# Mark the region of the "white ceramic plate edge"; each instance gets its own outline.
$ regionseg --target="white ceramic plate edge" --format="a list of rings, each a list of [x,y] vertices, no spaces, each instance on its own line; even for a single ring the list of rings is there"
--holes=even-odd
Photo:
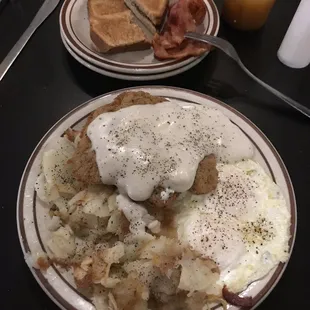
[[[65,22],[63,22],[63,13],[65,6],[73,6],[76,2],[72,2],[76,0],[67,0],[69,3],[64,3],[61,9],[59,17],[59,22],[61,31],[66,41],[72,50],[80,57],[84,59],[88,62],[107,70],[116,72],[132,74],[150,74],[161,73],[179,68],[188,64],[196,60],[196,57],[191,57],[182,61],[179,61],[175,64],[168,65],[170,64],[168,62],[166,66],[164,66],[157,68],[143,68],[143,66],[135,68],[135,66],[131,65],[132,68],[128,68],[107,63],[94,59],[98,56],[93,52],[88,56],[86,51],[82,51],[86,48],[84,46],[81,50],[74,45],[77,44],[77,46],[81,46],[82,43],[76,42],[74,32],[70,26],[69,17],[67,13],[65,17]],[[213,15],[213,22],[210,29],[211,29],[208,33],[212,30],[216,36],[219,30],[220,22],[219,14],[216,6],[212,0],[208,0],[213,4],[208,3],[208,11],[212,12],[212,7],[216,8],[215,9]],[[201,60],[207,56],[209,52],[208,52],[197,58]],[[64,29],[64,23],[66,23],[66,27],[68,30],[68,36]],[[214,32],[213,29],[213,25],[214,25]]]
[[[296,203],[293,188],[287,171],[280,157],[270,142],[257,127],[241,114],[228,106],[212,98],[192,91],[166,87],[158,87],[139,87],[126,90],[142,90],[150,92],[154,95],[180,98],[182,100],[187,100],[216,107],[222,110],[234,122],[251,137],[256,136],[255,144],[264,149],[263,155],[268,158],[268,164],[274,169],[279,170],[276,174],[277,183],[285,190],[292,216],[292,220],[294,224],[291,230],[292,236],[290,243],[290,254],[291,254],[296,236],[297,218]],[[18,196],[17,219],[18,229],[21,245],[26,256],[26,248],[23,243],[29,241],[22,238],[21,228],[25,229],[24,225],[31,222],[25,222],[24,215],[20,213],[20,205],[21,199],[29,199],[29,197],[22,197],[22,187],[26,187],[29,180],[25,178],[30,171],[32,161],[36,160],[38,165],[40,161],[37,151],[42,151],[48,140],[49,135],[53,133],[58,137],[65,129],[73,123],[99,106],[105,103],[111,102],[115,96],[125,90],[120,90],[93,99],[78,107],[70,112],[54,125],[42,139],[33,153],[28,163],[24,172]],[[69,300],[74,301],[74,308],[70,307],[64,307],[48,290],[45,283],[43,283],[41,272],[31,268],[36,279],[47,293],[61,308],[66,309],[93,310],[93,306],[86,300],[82,298],[69,287],[62,291],[57,293],[68,302],[68,294],[71,296]],[[265,279],[260,280],[256,283],[262,283],[266,282],[262,290],[267,286],[267,291],[261,296],[253,309],[259,305],[268,295],[279,280],[288,263],[285,263],[275,269],[279,270],[277,274],[270,275]],[[47,275],[42,276],[48,281],[49,286],[60,280],[55,278],[55,274]],[[29,185],[33,192],[33,184]],[[251,292],[257,290],[254,286]],[[33,206],[30,199],[30,205],[28,208]],[[274,277],[271,283],[267,282]],[[21,222],[21,215],[23,216],[23,222]],[[238,309],[235,307],[230,307],[230,309]],[[32,245],[36,248],[37,244]],[[36,158],[32,157],[36,154]]]
[[[127,75],[116,72],[111,71],[100,68],[88,62],[80,57],[71,49],[63,35],[61,32],[61,38],[64,45],[67,50],[72,57],[82,65],[93,71],[103,75],[118,79],[126,80],[141,81],[157,80],[166,78],[180,74],[190,69],[202,61],[205,58],[199,58],[185,66],[174,70],[168,71],[163,73],[159,73],[150,75],[145,74],[143,75],[133,75],[127,74]]]

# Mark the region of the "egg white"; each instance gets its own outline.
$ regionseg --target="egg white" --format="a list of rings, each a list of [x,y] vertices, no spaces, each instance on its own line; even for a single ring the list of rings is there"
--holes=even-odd
[[[288,258],[288,248],[290,220],[290,214],[283,196],[279,188],[258,164],[251,160],[247,160],[233,165],[227,165],[219,164],[217,167],[219,171],[219,183],[216,190],[211,194],[199,196],[190,196],[182,200],[177,218],[178,237],[182,242],[203,256],[213,259],[217,264],[220,270],[219,285],[226,285],[231,292],[241,292],[251,283],[267,275],[271,269],[281,262],[285,262]]]

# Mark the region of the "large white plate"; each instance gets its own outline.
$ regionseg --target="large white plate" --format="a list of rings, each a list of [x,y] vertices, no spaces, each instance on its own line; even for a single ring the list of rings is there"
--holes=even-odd
[[[150,74],[161,73],[182,67],[194,61],[197,57],[191,57],[181,60],[174,60],[160,61],[155,58],[151,48],[141,51],[135,51],[112,54],[107,54],[99,53],[90,38],[87,5],[87,0],[66,0],[63,5],[60,14],[59,21],[61,31],[66,41],[72,50],[80,57],[97,66],[107,70],[121,73],[134,74]],[[216,36],[218,32],[220,21],[218,12],[213,0],[204,0],[207,5],[207,14],[202,28],[205,33]],[[207,56],[208,52],[198,57],[201,60]]]
[[[46,241],[49,235],[47,228],[48,208],[37,199],[34,187],[35,181],[39,173],[42,155],[47,144],[52,142],[55,137],[60,137],[68,127],[79,128],[83,125],[88,114],[100,106],[109,103],[124,90],[119,90],[96,98],[83,104],[70,112],[55,124],[46,134],[39,143],[29,159],[21,180],[17,203],[17,222],[20,241],[22,249],[26,258],[31,253],[44,252]],[[219,101],[208,96],[188,90],[160,86],[156,87],[144,87],[134,88],[130,90],[145,90],[153,95],[206,105],[220,109],[226,115],[242,130],[255,146],[255,154],[254,158],[266,171],[281,188],[287,203],[288,208],[291,214],[291,238],[289,244],[291,254],[295,238],[297,221],[295,196],[289,175],[279,155],[268,139],[258,128],[239,112]],[[70,272],[65,272],[53,265],[44,273],[29,266],[34,276],[38,282],[51,299],[60,307],[67,310],[94,310],[94,307],[89,300],[77,291]],[[285,269],[287,264],[280,264],[270,272],[268,276],[250,285],[243,295],[250,295],[254,297],[255,305],[252,309],[258,306],[271,291],[277,283]],[[240,308],[230,306],[229,310],[235,310]]]
[[[129,74],[124,74],[107,70],[92,64],[80,57],[70,48],[68,44],[65,40],[63,35],[61,32],[61,37],[64,45],[67,50],[70,54],[76,60],[81,64],[91,70],[100,74],[114,78],[125,80],[145,81],[152,80],[157,80],[166,78],[177,75],[186,71],[190,69],[203,60],[202,58],[198,58],[192,62],[180,68],[162,73],[159,73],[150,75],[144,74],[145,75]]]

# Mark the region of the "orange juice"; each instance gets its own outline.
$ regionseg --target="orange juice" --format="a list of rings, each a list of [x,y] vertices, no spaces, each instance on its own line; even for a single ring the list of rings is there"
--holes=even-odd
[[[232,26],[238,29],[243,30],[255,30],[260,28],[264,25],[273,6],[276,0],[225,0],[223,8],[222,15],[223,19]]]

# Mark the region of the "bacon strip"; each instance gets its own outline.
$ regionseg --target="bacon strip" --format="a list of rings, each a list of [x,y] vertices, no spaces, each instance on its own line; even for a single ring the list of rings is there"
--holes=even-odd
[[[253,306],[254,305],[252,297],[241,297],[237,294],[233,293],[228,290],[226,285],[225,285],[222,290],[222,293],[225,300],[230,304],[235,306],[249,308]]]
[[[153,39],[153,47],[155,56],[160,59],[172,59],[170,58],[178,59],[190,56],[199,56],[211,48],[208,44],[193,41],[184,38],[185,33],[190,31],[194,32],[199,24],[203,23],[206,13],[206,6],[203,0],[180,0],[170,7],[170,8],[164,31],[162,35],[156,34]]]

